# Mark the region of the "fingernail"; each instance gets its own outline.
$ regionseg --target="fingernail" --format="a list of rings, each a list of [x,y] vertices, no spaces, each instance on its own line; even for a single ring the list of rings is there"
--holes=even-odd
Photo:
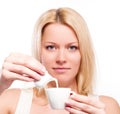
[[[70,96],[74,94],[72,93],[70,93]]]
[[[75,94],[75,92],[73,91],[71,91],[70,94],[71,95]]]

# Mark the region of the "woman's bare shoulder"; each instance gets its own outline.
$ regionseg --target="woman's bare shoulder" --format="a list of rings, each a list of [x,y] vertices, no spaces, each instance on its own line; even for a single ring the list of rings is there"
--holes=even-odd
[[[120,114],[120,106],[116,99],[113,98],[113,97],[101,95],[100,97],[99,95],[99,99],[105,104],[105,109],[107,113],[108,114]]]
[[[12,96],[13,97],[20,94],[21,90],[22,89],[15,88],[11,88],[13,89],[7,89],[2,92],[4,93],[1,93],[0,97],[11,97]]]
[[[4,91],[0,96],[0,114],[2,112],[3,113],[4,111],[4,114],[8,114],[8,112],[14,112],[15,109],[20,95],[21,90],[19,89],[8,89],[4,90]]]
[[[13,89],[8,89],[4,90],[0,96],[0,101],[4,102],[5,103],[14,102],[19,99],[20,93],[21,93],[21,89],[15,89],[17,88]]]

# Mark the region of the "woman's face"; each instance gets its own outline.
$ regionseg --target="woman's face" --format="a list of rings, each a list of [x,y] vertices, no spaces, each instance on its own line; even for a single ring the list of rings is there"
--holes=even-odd
[[[41,55],[42,62],[43,64],[51,75],[59,80],[59,85],[66,86],[75,82],[76,82],[76,75],[80,66],[81,55],[79,50],[79,46],[77,38],[73,30],[69,27],[68,26],[56,23],[46,26],[46,27],[43,34],[42,38]]]

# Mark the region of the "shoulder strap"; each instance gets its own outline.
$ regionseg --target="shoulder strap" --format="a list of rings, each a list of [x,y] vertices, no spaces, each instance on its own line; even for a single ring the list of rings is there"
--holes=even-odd
[[[21,92],[18,104],[16,110],[15,114],[30,114],[30,110],[32,102],[33,93],[33,89],[22,89]]]

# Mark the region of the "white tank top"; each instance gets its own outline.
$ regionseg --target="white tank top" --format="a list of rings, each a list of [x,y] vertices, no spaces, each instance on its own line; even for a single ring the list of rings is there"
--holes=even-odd
[[[21,92],[19,100],[17,106],[15,114],[30,114],[31,105],[32,103],[33,93],[33,89],[22,89]]]
[[[15,114],[30,114],[31,105],[32,103],[33,93],[33,89],[22,89],[21,92],[19,100],[17,106]],[[97,95],[89,94],[88,97],[92,97],[98,100],[99,100],[99,96]]]

